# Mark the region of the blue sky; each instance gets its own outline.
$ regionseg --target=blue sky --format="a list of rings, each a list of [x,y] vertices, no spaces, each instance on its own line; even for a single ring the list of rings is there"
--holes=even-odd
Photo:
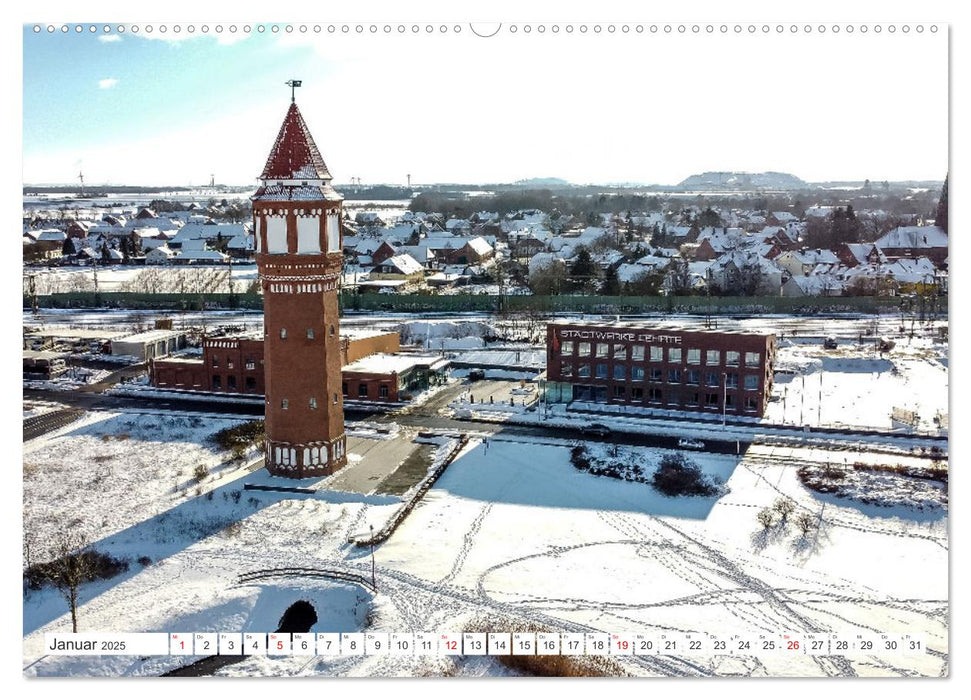
[[[942,179],[947,169],[947,28],[935,35],[801,36],[787,33],[750,36],[621,34],[509,33],[481,40],[463,23],[461,31],[412,32],[410,22],[405,31],[348,33],[281,31],[176,39],[171,24],[164,40],[124,33],[40,31],[24,26],[23,179],[30,183],[75,181],[80,169],[91,184],[204,184],[212,172],[221,184],[254,184],[288,105],[287,78],[303,79],[297,100],[336,181],[403,183],[410,172],[413,182],[511,182],[522,178],[553,176],[580,183],[637,181],[671,184],[702,170],[787,171],[805,179]]]

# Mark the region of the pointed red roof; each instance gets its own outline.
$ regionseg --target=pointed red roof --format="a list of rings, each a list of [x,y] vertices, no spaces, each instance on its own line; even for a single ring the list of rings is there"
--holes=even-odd
[[[295,103],[291,104],[261,176],[262,180],[304,180],[315,179],[328,181],[332,178],[301,114]]]

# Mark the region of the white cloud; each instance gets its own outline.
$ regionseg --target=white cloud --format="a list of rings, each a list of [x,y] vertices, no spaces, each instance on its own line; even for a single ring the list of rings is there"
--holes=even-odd
[[[118,80],[115,78],[106,78],[98,81],[98,85],[100,89],[109,89],[113,87],[117,84]]]
[[[120,35],[116,34],[107,34],[98,36],[98,40],[103,43],[114,43],[119,42],[122,40]]]

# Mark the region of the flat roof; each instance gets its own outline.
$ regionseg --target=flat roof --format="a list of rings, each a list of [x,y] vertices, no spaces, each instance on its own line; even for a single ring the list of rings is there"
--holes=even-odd
[[[562,321],[550,322],[548,326],[563,327],[588,327],[592,329],[623,330],[662,331],[684,333],[730,336],[744,336],[764,338],[774,337],[774,333],[762,333],[746,330],[732,330],[686,327],[667,322],[647,323],[631,321],[602,321],[581,320],[577,321]]]
[[[48,360],[66,357],[67,353],[60,353],[48,351],[41,351],[23,350],[23,358],[26,359],[42,360],[46,359]]]
[[[351,328],[341,328],[339,332],[340,336],[353,340],[383,336],[388,335],[398,335],[398,331],[386,330],[371,330]]]
[[[54,338],[98,340],[108,340],[120,337],[125,335],[127,331],[115,331],[95,329],[79,328],[58,328],[56,329],[33,331],[23,334],[28,338]]]
[[[151,342],[169,338],[173,336],[184,335],[186,331],[161,329],[153,329],[131,335],[115,339],[116,342]]]
[[[358,360],[341,368],[345,372],[356,372],[374,374],[388,374],[393,372],[400,373],[417,366],[422,366],[436,369],[447,364],[446,360],[437,355],[402,355],[382,353],[378,353]]]

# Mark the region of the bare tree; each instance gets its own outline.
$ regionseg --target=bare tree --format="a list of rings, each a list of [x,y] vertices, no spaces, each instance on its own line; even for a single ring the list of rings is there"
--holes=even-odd
[[[51,548],[52,560],[41,566],[44,576],[62,595],[69,606],[72,622],[72,631],[77,634],[78,628],[77,620],[78,590],[83,583],[92,579],[94,575],[94,560],[89,550],[90,544],[85,535],[77,531],[60,531],[56,536]]]
[[[784,497],[779,499],[774,503],[773,508],[775,511],[779,513],[783,522],[787,521],[788,517],[795,511],[796,505],[792,498]]]
[[[817,524],[815,518],[809,513],[803,512],[795,519],[795,523],[805,537],[812,531],[815,529]]]

